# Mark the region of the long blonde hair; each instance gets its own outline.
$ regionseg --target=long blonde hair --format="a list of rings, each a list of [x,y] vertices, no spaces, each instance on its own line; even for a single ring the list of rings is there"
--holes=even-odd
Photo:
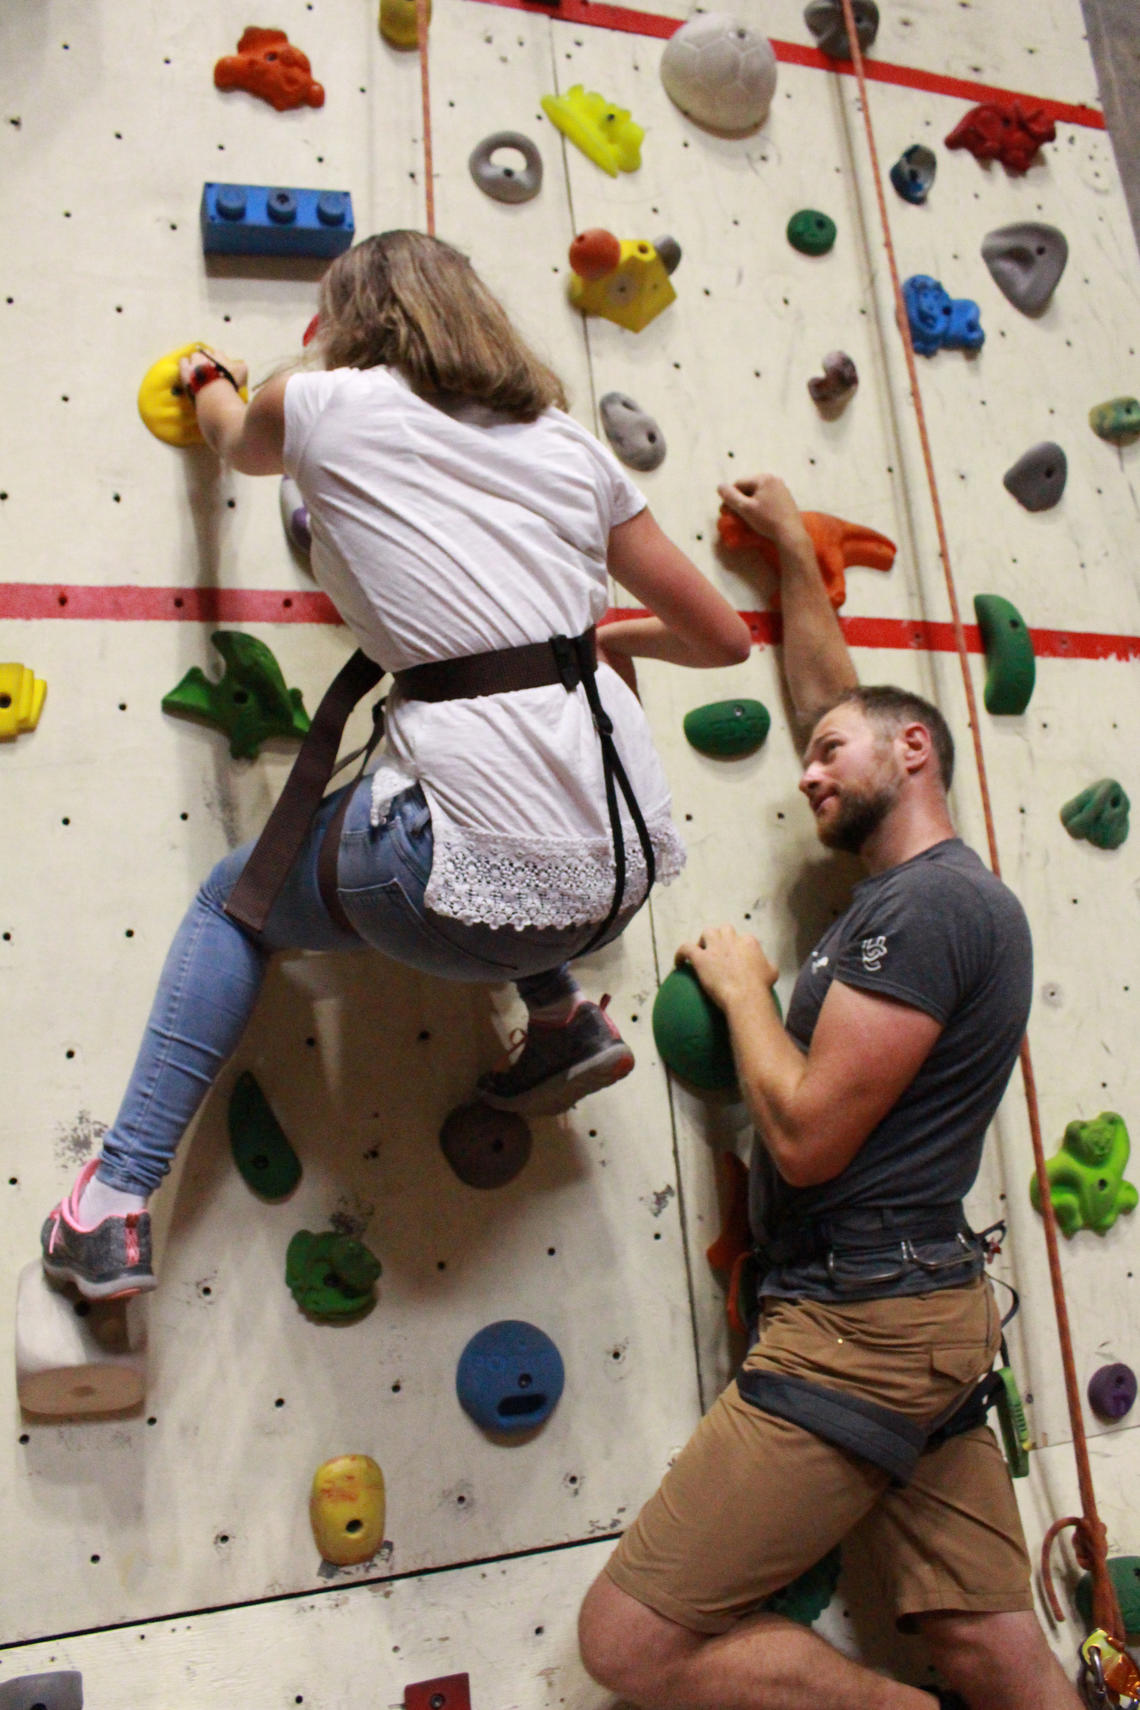
[[[416,393],[461,395],[528,422],[552,404],[566,409],[566,395],[560,378],[534,354],[512,325],[504,309],[479,278],[466,257],[449,244],[415,231],[399,230],[372,236],[343,253],[322,276],[319,299],[319,325],[315,343],[326,367],[389,365],[398,368]]]

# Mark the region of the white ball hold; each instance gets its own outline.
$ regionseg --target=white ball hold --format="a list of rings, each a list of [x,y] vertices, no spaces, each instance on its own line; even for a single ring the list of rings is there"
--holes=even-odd
[[[777,62],[770,42],[761,34],[735,17],[722,13],[699,13],[682,26],[668,41],[661,62],[661,79],[668,95],[683,112],[698,123],[720,132],[739,133],[754,130],[766,117],[777,83]]]

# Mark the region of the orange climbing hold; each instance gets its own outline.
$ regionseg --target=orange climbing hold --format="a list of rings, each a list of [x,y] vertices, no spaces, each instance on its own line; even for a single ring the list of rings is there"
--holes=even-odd
[[[590,228],[575,236],[569,250],[569,261],[574,272],[586,281],[597,280],[616,270],[621,259],[621,242],[614,234],[603,228]]]
[[[892,568],[897,548],[889,538],[867,527],[824,513],[804,511],[801,516],[812,542],[831,605],[838,610],[846,600],[845,570],[852,567],[864,567],[886,572]],[[757,534],[726,506],[722,505],[717,524],[720,541],[728,549],[747,547],[757,548],[770,568],[779,573],[780,566],[778,549],[775,543]]]
[[[219,90],[241,89],[267,102],[279,111],[308,106],[316,108],[324,105],[325,93],[323,86],[312,78],[310,60],[300,49],[290,44],[285,31],[248,26],[242,34],[235,55],[221,57],[214,66],[214,83]]]
[[[751,1249],[752,1239],[748,1211],[748,1168],[735,1152],[725,1151],[721,1156],[723,1164],[725,1198],[721,1231],[716,1240],[707,1248],[706,1255],[708,1262],[713,1269],[725,1272],[731,1272],[740,1254]]]

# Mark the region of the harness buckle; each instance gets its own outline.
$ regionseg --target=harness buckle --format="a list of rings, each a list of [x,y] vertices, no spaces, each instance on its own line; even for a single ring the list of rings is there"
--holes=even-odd
[[[559,634],[548,639],[562,686],[569,693],[575,691],[582,679],[582,672],[574,644],[565,634]]]

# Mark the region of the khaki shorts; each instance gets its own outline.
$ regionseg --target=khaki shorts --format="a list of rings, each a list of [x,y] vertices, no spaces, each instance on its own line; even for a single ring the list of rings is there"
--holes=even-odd
[[[613,1554],[605,1570],[618,1587],[667,1618],[699,1633],[723,1633],[816,1562],[857,1526],[887,1605],[901,1624],[935,1611],[992,1612],[1033,1609],[1029,1563],[1013,1491],[1001,1451],[987,1426],[951,1439],[921,1457],[911,1483],[901,1489],[875,1466],[743,1401],[734,1382],[718,1399]],[[938,1418],[990,1369],[999,1345],[1001,1326],[989,1282],[983,1278],[966,1287],[846,1305],[770,1299],[745,1367],[810,1379],[863,1397],[923,1423]]]

